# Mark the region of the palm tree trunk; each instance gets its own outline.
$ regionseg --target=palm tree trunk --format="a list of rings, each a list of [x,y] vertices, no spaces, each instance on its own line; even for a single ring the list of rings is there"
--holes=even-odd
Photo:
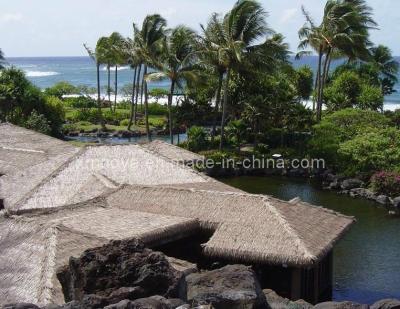
[[[141,110],[143,113],[143,99],[145,84],[145,74],[143,74],[142,82],[141,93],[141,101],[140,99]],[[147,73],[147,69],[145,66],[146,71]]]
[[[230,76],[231,70],[229,67],[226,74],[226,77],[224,87],[224,97],[222,109],[221,131],[220,147],[220,150],[222,150],[224,143],[224,129],[225,125],[227,108],[228,94],[228,89]]]
[[[135,105],[134,120],[134,124],[137,125],[137,119],[138,101],[140,86],[140,81],[142,66],[142,64],[139,64],[139,68],[137,76],[136,85],[136,92]]]
[[[114,103],[114,112],[116,111],[117,103],[118,86],[118,67],[116,64],[115,71],[115,86]]]
[[[214,116],[213,123],[211,139],[213,143],[215,138],[216,132],[216,127],[219,110],[221,98],[221,94],[223,81],[223,73],[220,73],[219,76],[218,86],[216,96],[216,100],[214,112]]]
[[[127,129],[129,132],[131,129],[132,124],[133,122],[134,117],[135,119],[134,113],[135,115],[135,91],[137,70],[137,66],[135,66],[134,71],[134,76],[132,86],[133,86],[132,90],[131,103],[131,111],[129,123]]]
[[[98,112],[100,119],[100,124],[103,130],[105,130],[106,129],[103,117],[102,118],[101,100],[100,95],[101,97],[100,90],[100,63],[98,62],[96,63],[97,77],[97,104]]]
[[[110,66],[108,63],[107,68],[108,81],[107,86],[108,101],[109,103],[110,109],[112,112],[111,96],[110,90],[111,84],[111,75]]]
[[[321,117],[320,100],[320,95],[322,82],[321,78],[322,60],[323,54],[322,49],[320,49],[319,54],[318,66],[317,77],[317,94],[316,92],[317,100],[316,112],[317,116],[317,121],[320,121]]]
[[[144,100],[145,118],[145,123],[146,131],[148,142],[151,142],[151,137],[149,125],[148,105],[148,97],[147,84],[147,80],[146,82],[145,77],[147,74],[147,65],[145,65],[144,70],[143,80],[144,82],[144,96],[145,100]]]
[[[169,129],[170,139],[172,146],[174,143],[173,129],[172,112],[172,104],[174,92],[175,82],[174,80],[171,80],[170,94],[168,100],[168,111],[169,125]]]
[[[318,121],[320,121],[321,120],[322,110],[323,97],[324,93],[325,82],[327,78],[328,74],[327,69],[328,71],[328,66],[329,60],[331,53],[332,48],[329,48],[327,54],[325,58],[324,64],[322,77],[320,86],[319,101],[319,106],[320,110],[319,113],[319,117]]]

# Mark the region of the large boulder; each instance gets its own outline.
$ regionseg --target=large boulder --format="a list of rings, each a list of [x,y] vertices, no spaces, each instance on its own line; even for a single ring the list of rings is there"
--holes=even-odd
[[[196,305],[211,305],[217,309],[241,309],[266,308],[266,304],[265,297],[256,278],[255,274],[251,268],[241,265],[229,265],[222,268],[202,273],[188,275],[181,289],[181,299],[185,299],[188,303]]]
[[[373,304],[370,308],[373,309],[400,309],[400,300],[394,299],[383,299],[385,300],[381,300]]]
[[[358,179],[346,179],[341,182],[341,189],[346,190],[350,190],[356,188],[360,188],[364,186],[364,182]]]
[[[376,198],[375,193],[370,190],[363,188],[353,188],[355,189],[351,189],[349,193],[351,197],[360,197],[365,198],[371,200],[375,200]]]
[[[389,205],[390,203],[390,198],[388,196],[384,195],[380,195],[376,197],[375,201],[380,204],[383,205]]]
[[[178,286],[184,275],[171,266],[164,254],[147,249],[139,240],[126,240],[124,241],[114,241],[104,246],[86,251],[78,258],[70,257],[69,264],[59,270],[57,276],[62,286],[66,302],[76,301],[81,302],[85,300],[89,308],[108,305],[127,299],[132,300],[157,295],[174,298],[178,295]]]
[[[369,309],[369,305],[361,304],[348,301],[344,302],[326,302],[318,304],[313,308],[317,309]]]
[[[397,197],[393,199],[393,203],[392,201],[394,207],[398,210],[400,210],[400,197]]]
[[[40,309],[39,307],[33,304],[29,303],[16,303],[12,304],[7,304],[0,308],[4,309]]]

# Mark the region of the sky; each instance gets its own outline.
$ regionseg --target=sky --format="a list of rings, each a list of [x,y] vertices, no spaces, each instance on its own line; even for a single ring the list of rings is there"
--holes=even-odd
[[[114,31],[118,31],[125,36],[132,36],[132,22],[140,24],[147,14],[159,13],[167,19],[169,28],[181,24],[186,24],[199,32],[201,23],[205,24],[212,12],[225,13],[233,6],[235,0],[93,0],[0,0],[0,47],[7,57],[52,56],[81,56],[86,55],[83,42],[93,47],[100,36],[108,35]],[[260,0],[269,15],[267,20],[270,27],[284,35],[293,52],[297,51],[298,38],[297,31],[305,23],[301,11],[302,4],[318,22],[322,14],[325,1],[319,0]],[[400,0],[367,0],[368,4],[374,9],[374,16],[380,27],[380,31],[373,31],[371,36],[373,43],[388,45],[392,50],[394,55],[400,55]]]

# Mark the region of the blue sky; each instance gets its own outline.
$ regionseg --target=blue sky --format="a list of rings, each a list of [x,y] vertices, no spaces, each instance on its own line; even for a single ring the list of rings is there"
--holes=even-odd
[[[82,46],[85,42],[93,47],[98,37],[109,34],[114,31],[118,31],[126,36],[131,35],[132,22],[140,23],[147,14],[154,13],[160,13],[167,19],[170,27],[180,24],[186,24],[199,31],[199,23],[205,23],[212,12],[224,13],[234,4],[234,0],[100,0],[2,0],[0,15],[0,47],[7,56],[75,56],[86,55]],[[301,13],[302,3],[317,21],[321,16],[325,1],[317,0],[262,0],[261,2],[269,13],[268,22],[271,27],[277,31],[283,33],[292,51],[296,51],[298,40],[297,31],[305,21]],[[368,0],[369,5],[374,8],[375,18],[379,24],[381,30],[372,32],[372,40],[376,43],[384,44],[390,47],[395,55],[400,55],[400,0]]]

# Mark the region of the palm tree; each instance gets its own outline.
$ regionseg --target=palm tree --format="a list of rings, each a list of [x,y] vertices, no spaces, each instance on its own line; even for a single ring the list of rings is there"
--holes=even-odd
[[[5,64],[5,58],[3,53],[1,49],[0,50],[0,69],[3,69]]]
[[[303,49],[310,47],[317,51],[319,57],[316,82],[317,121],[321,119],[323,93],[331,61],[334,54],[340,53],[348,57],[349,61],[356,59],[362,59],[368,57],[368,52],[367,48],[370,44],[369,39],[369,29],[375,27],[376,23],[372,18],[372,11],[370,7],[366,5],[365,0],[328,0],[325,6],[323,19],[320,25],[316,26],[308,13],[303,8],[303,12],[306,19],[306,24],[300,29],[299,34],[301,41],[299,45],[299,49]],[[304,52],[297,55],[301,56]]]
[[[370,48],[371,60],[373,65],[380,74],[379,79],[382,89],[382,94],[388,95],[394,92],[393,87],[398,81],[397,75],[399,71],[399,63],[394,59],[390,50],[387,46],[380,45],[379,46]]]
[[[109,45],[109,51],[111,59],[111,63],[115,66],[114,87],[114,112],[116,109],[117,104],[118,88],[118,66],[122,65],[126,63],[125,59],[124,50],[125,39],[122,36],[122,35],[117,32],[113,32],[108,39]]]
[[[148,141],[151,141],[151,137],[149,125],[148,104],[148,87],[146,78],[147,76],[149,67],[153,67],[156,59],[161,53],[165,38],[165,34],[166,20],[156,13],[155,15],[148,15],[143,22],[142,29],[138,30],[134,24],[135,32],[136,46],[137,54],[144,68],[143,77],[143,85],[142,90],[144,93],[145,121],[146,130]]]
[[[228,12],[222,20],[216,13],[212,16],[207,28],[204,32],[205,40],[209,42],[204,45],[211,47],[205,50],[209,59],[213,59],[212,65],[218,64],[225,77],[223,84],[224,93],[222,109],[221,134],[220,149],[222,149],[224,142],[224,130],[226,119],[228,96],[228,87],[232,71],[245,61],[247,53],[252,53],[256,54],[260,52],[263,44],[257,45],[257,41],[263,36],[272,32],[267,26],[265,21],[266,13],[262,7],[258,2],[251,0],[238,0],[230,12]]]
[[[102,113],[101,104],[102,106],[100,88],[101,87],[100,82],[100,68],[102,59],[104,59],[105,51],[103,48],[104,45],[102,41],[103,37],[97,41],[95,52],[89,47],[85,44],[84,43],[84,47],[88,53],[91,59],[95,61],[96,65],[97,81],[97,102],[98,114],[100,119],[100,123],[103,130],[107,129],[106,128]]]
[[[158,72],[149,74],[146,80],[157,80],[166,78],[170,80],[170,90],[168,98],[168,108],[169,130],[171,144],[174,144],[173,131],[172,104],[175,88],[176,87],[183,88],[182,81],[193,80],[197,77],[194,67],[195,61],[194,46],[195,36],[192,30],[184,26],[179,26],[174,28],[164,41],[163,48],[163,53],[161,57],[161,61],[154,60],[154,65]]]

